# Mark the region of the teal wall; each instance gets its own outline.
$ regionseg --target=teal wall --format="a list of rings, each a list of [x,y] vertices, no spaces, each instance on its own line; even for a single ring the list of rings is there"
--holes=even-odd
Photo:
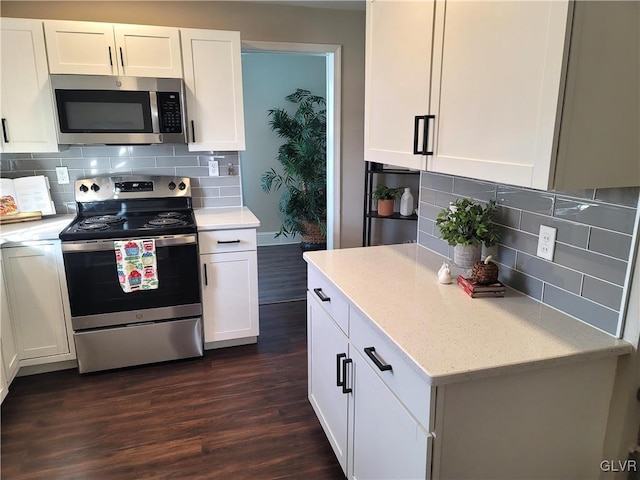
[[[272,167],[279,171],[279,163],[276,158],[278,149],[283,141],[269,127],[268,109],[294,107],[295,105],[286,101],[285,97],[299,88],[310,90],[314,94],[326,97],[326,88],[325,57],[303,54],[273,53],[243,53],[242,57],[246,150],[240,153],[242,173],[242,192],[244,204],[261,220],[261,226],[258,230],[258,238],[259,244],[296,242],[298,240],[282,238],[274,240],[271,233],[279,230],[282,219],[278,206],[280,196],[279,192],[267,194],[260,188],[260,176]]]

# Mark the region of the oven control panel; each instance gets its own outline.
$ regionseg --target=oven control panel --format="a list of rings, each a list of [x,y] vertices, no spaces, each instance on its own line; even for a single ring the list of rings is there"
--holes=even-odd
[[[77,202],[103,201],[113,199],[148,198],[158,198],[191,196],[190,179],[186,177],[144,176],[125,176],[99,177],[75,180],[75,198]]]

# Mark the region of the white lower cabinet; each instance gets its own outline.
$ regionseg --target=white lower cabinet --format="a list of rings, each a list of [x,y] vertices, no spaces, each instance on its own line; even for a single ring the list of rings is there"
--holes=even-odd
[[[431,388],[419,379],[417,388],[412,384],[400,385],[393,382],[409,382],[414,373],[404,361],[388,350],[387,342],[377,334],[360,325],[362,315],[318,272],[309,268],[308,315],[308,397],[346,476],[354,480],[377,479],[430,479],[432,436],[428,429],[432,423],[431,406]],[[416,400],[425,407],[413,412],[408,406],[416,395],[422,395]]]
[[[371,479],[422,479],[429,478],[429,468],[432,435],[424,430],[392,392],[376,374],[368,364],[368,360],[356,351],[351,353],[355,371],[353,376],[354,390],[352,467],[352,478],[360,480]]]
[[[254,229],[245,229],[241,230],[224,230],[199,233],[204,333],[205,348],[228,345],[222,342],[244,341],[239,343],[255,343],[259,332],[256,234]]]
[[[71,337],[72,331],[69,322],[70,316],[60,241],[48,241],[25,246],[2,248],[3,262],[9,307],[21,367],[76,359]]]
[[[351,480],[389,480],[506,478],[513,479],[550,478],[575,479],[598,478],[617,362],[617,357],[598,358],[541,366],[530,370],[514,369],[504,373],[471,371],[474,375],[436,386],[427,383],[427,377],[390,337],[380,331],[373,320],[363,314],[340,288],[309,263],[308,278],[308,397],[347,478]],[[441,348],[456,348],[455,338],[452,344]]]
[[[342,386],[342,370],[349,353],[349,343],[346,335],[342,332],[323,308],[313,297],[314,293],[307,293],[308,316],[308,397],[335,453],[342,468],[346,473],[347,467],[347,447],[348,415],[350,399],[346,385]]]
[[[0,330],[0,346],[2,353],[1,357],[3,369],[2,373],[7,385],[11,383],[19,368],[19,354],[15,338],[11,315],[8,300],[2,255],[0,255],[0,318],[1,323]]]

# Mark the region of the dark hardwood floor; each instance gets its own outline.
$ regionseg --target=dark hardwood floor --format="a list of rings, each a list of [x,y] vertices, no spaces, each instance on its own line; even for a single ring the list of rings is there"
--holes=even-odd
[[[268,246],[261,246],[257,248],[258,265],[259,301],[260,305],[275,303],[302,300],[306,299],[306,263],[303,258],[303,254],[299,243]]]
[[[2,406],[1,427],[1,477],[8,480],[37,479],[100,479],[323,479],[344,479],[340,467],[307,399],[306,301],[267,305],[260,308],[261,332],[258,344],[205,352],[204,358],[83,375],[73,370],[16,378]]]

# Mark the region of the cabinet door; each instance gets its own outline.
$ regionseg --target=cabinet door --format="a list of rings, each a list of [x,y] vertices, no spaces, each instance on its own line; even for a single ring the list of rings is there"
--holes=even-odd
[[[245,142],[241,62],[239,32],[190,29],[181,29],[182,51],[187,101],[187,114],[189,121],[188,151],[245,150]]]
[[[257,336],[259,332],[258,317],[257,270],[257,251],[245,251],[216,254],[201,255],[202,264],[203,318],[205,342],[209,342]]]
[[[112,24],[104,23],[65,21],[45,21],[44,23],[50,74],[57,74],[117,75],[118,71],[116,51]]]
[[[15,338],[11,314],[9,306],[4,275],[4,268],[0,268],[0,330],[1,334],[0,343],[0,347],[2,351],[2,359],[7,383],[11,382],[15,376],[19,368],[19,356]],[[0,256],[0,267],[3,267],[1,254]]]
[[[174,78],[182,78],[182,69],[179,34],[179,30],[175,28],[129,25],[114,25],[114,31],[118,57],[118,63],[121,75],[145,77]]]
[[[328,315],[311,293],[307,293],[308,315],[308,397],[342,468],[347,473],[348,418],[350,395],[343,393],[343,388],[337,384],[343,379],[342,372],[342,366],[349,354],[349,346],[347,338]],[[345,379],[348,386],[352,383],[349,379]]]
[[[434,42],[433,81],[430,112],[436,115],[435,125],[434,156],[428,160],[428,170],[510,184],[547,189],[548,185],[562,82],[566,33],[569,6],[566,0],[527,2],[458,1],[437,3]]]
[[[21,360],[70,353],[69,349],[57,260],[60,247],[53,244],[43,244],[26,247],[16,247],[3,249],[9,299],[14,322],[15,334]]]
[[[8,385],[4,366],[3,362],[0,362],[0,403],[2,402],[8,393]]]
[[[352,460],[352,476],[353,480],[396,479],[425,479],[430,477],[431,448],[432,436],[424,430],[408,412],[367,363],[360,353],[354,350],[351,354],[354,360],[355,368],[353,439]]]
[[[426,115],[429,110],[429,90],[431,74],[432,33],[434,12],[434,1],[411,2],[371,0],[367,2],[365,104],[365,160],[417,169],[426,169],[426,156],[413,154],[415,117]],[[422,130],[424,125],[423,120],[419,126],[418,144],[422,145]]]
[[[58,152],[55,129],[55,119],[47,65],[44,37],[42,29],[42,21],[2,18],[1,23],[1,76],[0,97],[2,124],[2,151],[6,153],[31,152]]]

